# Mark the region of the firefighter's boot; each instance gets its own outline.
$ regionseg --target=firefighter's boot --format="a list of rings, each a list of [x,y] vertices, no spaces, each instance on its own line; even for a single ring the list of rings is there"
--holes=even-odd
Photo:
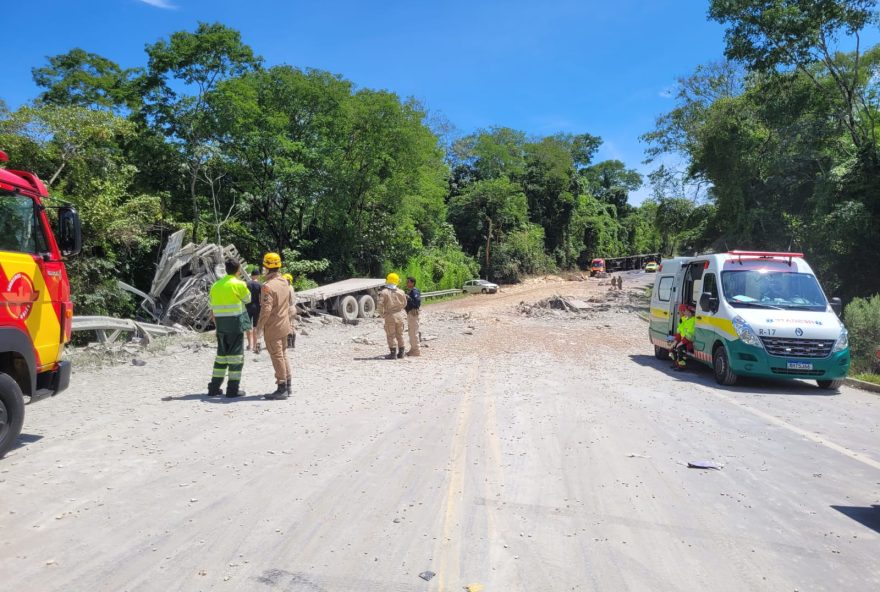
[[[405,355],[405,349],[406,348],[402,347],[398,349],[397,355],[397,359],[403,359]]]
[[[222,396],[223,394],[221,387],[223,379],[212,379],[208,386],[207,396],[211,397]]]
[[[278,383],[275,391],[264,396],[264,399],[269,400],[283,400],[288,398],[288,390],[287,383]]]
[[[385,360],[386,359],[392,360],[397,358],[397,352],[396,348],[391,348],[389,354],[385,356]]]
[[[227,386],[226,397],[231,398],[241,397],[246,395],[245,391],[239,388],[239,381],[230,381]]]

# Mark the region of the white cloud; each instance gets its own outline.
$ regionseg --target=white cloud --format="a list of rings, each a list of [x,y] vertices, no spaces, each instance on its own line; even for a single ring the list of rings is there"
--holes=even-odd
[[[168,0],[138,0],[141,2],[148,5],[158,8],[163,9],[167,9],[172,10],[177,8],[177,6],[173,4]]]

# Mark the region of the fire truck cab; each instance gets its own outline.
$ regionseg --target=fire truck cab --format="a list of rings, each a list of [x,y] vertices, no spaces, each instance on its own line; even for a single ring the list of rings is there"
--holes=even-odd
[[[69,206],[58,207],[57,236],[52,230],[44,201],[49,197],[45,186],[34,173],[0,168],[0,458],[14,445],[23,425],[25,400],[29,403],[60,393],[68,387],[71,371],[70,363],[61,359],[64,346],[70,339],[73,313],[68,277],[62,257],[78,254],[82,244],[80,219],[75,209]],[[0,150],[0,164],[8,161],[7,155]]]

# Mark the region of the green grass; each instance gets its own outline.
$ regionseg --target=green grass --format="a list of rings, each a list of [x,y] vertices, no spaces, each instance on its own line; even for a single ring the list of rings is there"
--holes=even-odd
[[[866,373],[860,373],[862,374],[857,374],[853,376],[853,378],[867,382],[880,385],[880,375],[876,374]]]

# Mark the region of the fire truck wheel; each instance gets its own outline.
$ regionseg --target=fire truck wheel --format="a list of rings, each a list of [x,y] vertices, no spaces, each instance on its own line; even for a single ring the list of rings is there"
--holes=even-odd
[[[21,431],[24,417],[24,404],[23,397],[20,387],[9,375],[0,373],[0,459],[13,446]]]

